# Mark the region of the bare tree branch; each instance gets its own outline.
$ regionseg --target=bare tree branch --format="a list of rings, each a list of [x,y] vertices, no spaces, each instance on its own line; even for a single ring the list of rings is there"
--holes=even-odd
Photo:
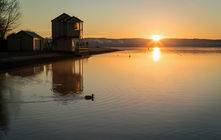
[[[20,10],[19,4],[18,0],[0,0],[0,39],[4,39],[9,32],[13,30],[16,26],[18,21],[19,20],[21,15]]]

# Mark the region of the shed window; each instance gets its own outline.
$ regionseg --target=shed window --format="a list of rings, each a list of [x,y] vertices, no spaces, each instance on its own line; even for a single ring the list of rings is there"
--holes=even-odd
[[[73,23],[73,29],[75,30],[79,30],[80,28],[79,23],[75,23],[74,25]]]

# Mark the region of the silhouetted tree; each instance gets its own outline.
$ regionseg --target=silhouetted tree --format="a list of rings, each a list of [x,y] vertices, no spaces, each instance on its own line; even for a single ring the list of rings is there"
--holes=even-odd
[[[17,25],[17,23],[21,15],[20,11],[19,2],[18,0],[0,0],[0,40],[2,40],[6,37],[7,33],[8,33],[14,29]]]

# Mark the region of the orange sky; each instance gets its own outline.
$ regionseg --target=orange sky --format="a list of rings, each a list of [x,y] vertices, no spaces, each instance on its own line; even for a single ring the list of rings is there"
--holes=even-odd
[[[220,16],[221,10],[220,6],[221,2],[220,0],[107,0],[54,0],[21,0],[21,7],[23,16],[20,22],[19,30],[32,30],[40,34],[45,37],[51,36],[51,19],[64,12],[78,17],[84,20],[84,37],[96,37],[119,38],[150,38],[151,35],[155,34],[159,34],[169,38],[204,38],[217,39],[221,38],[221,18]]]

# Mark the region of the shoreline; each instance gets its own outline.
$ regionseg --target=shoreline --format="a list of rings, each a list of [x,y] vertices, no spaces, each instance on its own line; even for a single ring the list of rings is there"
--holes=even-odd
[[[78,53],[80,54],[75,54],[71,52],[0,52],[1,55],[0,60],[0,73],[5,72],[8,70],[12,69],[26,66],[35,65],[53,62],[53,61],[57,61],[65,59],[78,58],[87,58],[92,56],[101,54],[110,53],[118,51],[122,51],[118,49],[104,48],[97,49],[99,48],[95,48],[84,52]]]

